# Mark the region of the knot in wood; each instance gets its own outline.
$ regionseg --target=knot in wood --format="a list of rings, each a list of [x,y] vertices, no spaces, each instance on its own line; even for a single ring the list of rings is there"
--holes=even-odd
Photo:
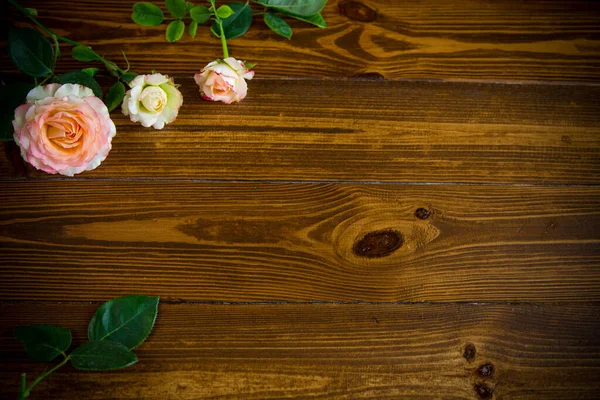
[[[481,399],[491,399],[493,396],[493,389],[492,389],[485,384],[476,384],[475,383],[474,388],[478,395]]]
[[[361,22],[372,22],[376,20],[377,16],[377,12],[374,10],[358,1],[352,0],[341,0],[338,5],[340,12],[340,14],[344,15],[350,19],[355,20]]]
[[[478,369],[478,374],[482,377],[489,377],[493,375],[494,373],[494,366],[491,364],[483,364],[485,365],[481,365]]]
[[[376,231],[369,233],[356,243],[354,247],[354,253],[359,256],[370,258],[376,258],[388,256],[401,247],[403,243],[403,239],[400,233],[393,230],[383,230],[381,231]]]
[[[429,218],[432,212],[424,208],[418,208],[415,212],[415,216],[418,218],[423,220]]]

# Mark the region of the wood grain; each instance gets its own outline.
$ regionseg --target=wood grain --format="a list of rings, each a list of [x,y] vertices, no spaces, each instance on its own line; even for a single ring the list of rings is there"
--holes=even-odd
[[[141,28],[130,22],[132,1],[111,0],[59,1],[22,0],[25,6],[36,8],[42,21],[58,33],[89,44],[102,55],[118,62],[124,49],[136,72],[158,71],[174,75],[186,98],[177,121],[162,131],[141,128],[116,111],[113,116],[118,130],[110,156],[99,168],[70,180],[38,172],[24,162],[14,144],[0,146],[0,398],[15,399],[20,372],[26,371],[30,380],[45,367],[28,360],[12,333],[15,326],[36,323],[60,324],[73,330],[75,346],[85,341],[87,324],[100,302],[130,293],[161,295],[159,318],[151,336],[137,351],[141,363],[112,373],[85,373],[66,367],[41,384],[30,399],[360,399],[547,400],[598,399],[600,382],[600,1],[428,0],[419,1],[331,0],[323,13],[330,26],[325,31],[294,21],[291,42],[272,34],[257,16],[247,36],[230,42],[231,55],[259,63],[246,100],[230,106],[201,101],[191,75],[221,54],[220,43],[201,29],[197,39],[167,45],[163,27]],[[63,46],[58,72],[86,67],[70,58],[70,46]],[[12,81],[15,72],[0,42],[0,69],[3,81]],[[13,11],[1,15],[5,32],[9,21],[24,22]]]
[[[177,121],[163,130],[147,129],[132,123],[118,112],[113,113],[118,132],[108,159],[96,170],[79,175],[80,178],[112,178],[242,180],[425,182],[599,184],[600,177],[600,86],[514,85],[419,82],[346,81],[342,84],[331,81],[250,81],[250,96],[236,106],[201,101],[196,86],[190,77],[178,79],[185,99]],[[24,165],[16,147],[8,145],[0,155],[0,177],[28,176],[48,178],[52,176]]]
[[[596,81],[600,76],[600,5],[593,1],[530,1],[508,0],[486,1],[464,0],[391,1],[381,0],[331,0],[323,13],[330,27],[322,30],[300,22],[290,22],[295,34],[290,42],[268,30],[261,17],[256,17],[253,26],[245,36],[230,42],[230,53],[240,59],[247,59],[258,63],[258,76],[283,78],[296,77],[334,78],[364,76],[379,76],[391,79],[422,78],[482,80],[549,80]],[[219,41],[211,37],[207,27],[201,27],[195,41],[185,35],[184,41],[169,45],[164,38],[165,25],[145,29],[134,24],[130,18],[133,1],[111,0],[89,0],[84,2],[24,0],[22,4],[38,9],[41,21],[58,33],[92,46],[101,54],[114,61],[122,60],[121,49],[126,52],[134,70],[144,74],[153,69],[166,73],[182,73],[191,74],[222,54]],[[81,68],[79,64],[66,55],[58,66],[62,69]],[[3,51],[0,70],[12,68]],[[63,54],[71,54],[68,45],[63,48]],[[153,1],[158,5],[165,6],[163,1]]]
[[[39,385],[31,398],[91,399],[268,399],[294,398],[339,399],[375,398],[380,399],[486,399],[479,392],[487,389],[495,399],[595,399],[600,388],[600,368],[599,309],[597,305],[451,305],[429,304],[394,305],[172,305],[162,304],[153,334],[136,351],[140,360],[136,366],[110,373],[84,373],[65,367]],[[27,371],[30,378],[43,370],[43,364],[27,361],[21,346],[12,336],[12,329],[20,324],[51,323],[66,326],[74,331],[74,345],[85,341],[87,323],[98,305],[88,304],[5,304],[0,304],[0,319],[3,329],[0,335],[0,381],[7,398],[14,398],[20,371]],[[474,350],[469,358],[464,358],[467,346]]]
[[[0,241],[3,255],[0,259],[0,300],[68,300],[95,301],[131,293],[152,293],[171,300],[244,302],[249,301],[368,301],[385,302],[408,301],[600,301],[600,192],[597,187],[513,187],[434,185],[336,185],[237,183],[45,181],[0,181]],[[375,247],[357,250],[357,244],[368,234],[381,231],[397,235],[403,243],[395,252],[385,240],[373,243]],[[420,208],[431,214],[423,220],[414,215]]]

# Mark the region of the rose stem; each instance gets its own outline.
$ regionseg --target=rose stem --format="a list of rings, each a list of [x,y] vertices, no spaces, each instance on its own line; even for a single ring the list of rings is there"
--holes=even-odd
[[[219,18],[218,25],[219,23],[221,41],[223,50],[223,56],[224,58],[228,58],[229,56],[228,51],[225,34],[224,31],[222,22]]]
[[[54,36],[58,40],[68,43],[74,46],[85,46],[80,43],[56,34],[48,28],[43,25],[35,18],[15,0],[8,0],[9,2],[26,16],[36,25],[49,35],[50,37]],[[120,76],[114,73],[117,71],[122,75],[126,72],[119,68],[115,64],[107,60],[103,57],[98,54],[90,48],[91,51],[97,56],[98,60],[105,64],[108,70],[115,76],[119,77]]]
[[[36,377],[32,384],[30,386],[23,394],[23,398],[27,398],[30,394],[34,386],[40,382],[49,375],[58,369],[63,366],[70,360],[71,356],[66,356],[66,354],[62,353],[64,357],[64,360],[60,363],[58,364],[50,370]]]

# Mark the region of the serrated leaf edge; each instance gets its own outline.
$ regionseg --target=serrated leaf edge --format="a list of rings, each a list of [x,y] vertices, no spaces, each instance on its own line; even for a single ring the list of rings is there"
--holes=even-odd
[[[153,330],[158,313],[158,307],[160,299],[160,296],[133,295],[126,295],[128,296],[123,296],[112,299],[107,302],[113,301],[121,298],[134,297],[145,297],[151,299],[156,299],[156,305],[154,311],[154,318],[153,318],[150,330],[147,336],[144,338],[132,348],[127,349],[131,351],[143,343],[147,338]],[[88,341],[100,341],[104,340],[108,336],[117,331],[117,329],[103,337],[103,338],[95,340],[91,339],[90,334],[90,325],[88,325]],[[127,323],[134,319],[134,318],[140,314],[136,314],[134,317],[127,321]],[[107,303],[106,301],[98,309]],[[97,315],[95,313],[92,319]],[[122,344],[122,343],[114,341],[114,342]]]

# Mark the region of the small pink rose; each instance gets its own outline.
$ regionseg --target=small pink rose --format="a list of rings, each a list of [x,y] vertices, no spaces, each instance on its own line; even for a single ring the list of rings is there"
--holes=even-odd
[[[199,73],[194,75],[194,79],[200,88],[201,95],[205,100],[216,101],[221,101],[227,104],[234,102],[238,102],[245,98],[247,91],[247,85],[246,80],[252,79],[254,75],[254,71],[247,69],[244,63],[232,57],[229,57],[222,60],[216,60],[210,63]]]
[[[16,109],[13,123],[15,141],[20,148],[22,157],[36,168],[49,173],[69,176],[98,167],[107,156],[111,148],[111,142],[116,133],[116,128],[103,101],[94,96],[92,90],[84,86],[76,84],[50,84],[32,89],[27,96],[27,102]]]

